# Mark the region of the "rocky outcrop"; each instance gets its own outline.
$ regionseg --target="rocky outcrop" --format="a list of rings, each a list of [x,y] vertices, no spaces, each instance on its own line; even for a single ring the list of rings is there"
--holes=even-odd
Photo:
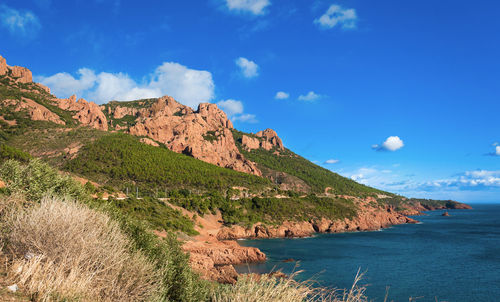
[[[264,167],[261,168],[263,176],[271,180],[275,184],[279,186],[281,190],[286,191],[290,190],[294,191],[303,192],[310,192],[311,188],[305,181],[295,176],[289,174],[285,172],[277,171]]]
[[[261,147],[267,150],[269,150],[275,147],[282,150],[284,147],[282,141],[274,130],[268,128],[267,130],[261,131],[256,134],[256,136],[263,138],[263,142],[261,143]]]
[[[136,116],[137,115],[139,111],[137,108],[120,106],[113,107],[115,108],[108,107],[108,114],[112,114],[114,119],[120,119],[128,115],[132,116]]]
[[[267,129],[257,133],[255,137],[251,137],[243,134],[241,141],[242,145],[246,150],[251,150],[255,149],[262,148],[266,150],[270,150],[276,148],[280,150],[284,150],[284,146],[281,139],[280,139],[275,131],[271,129]]]
[[[193,269],[201,274],[205,279],[218,281],[224,283],[232,283],[236,282],[238,276],[232,265],[239,264],[261,262],[266,261],[266,255],[256,248],[240,246],[236,241],[223,241],[209,242],[191,241],[183,244],[183,250],[190,253],[190,262]]]
[[[108,125],[107,118],[101,110],[99,106],[93,102],[89,102],[82,98],[76,101],[76,96],[74,95],[67,99],[55,99],[55,102],[58,107],[64,110],[73,111],[76,113],[72,117],[77,120],[84,125],[92,127],[96,129],[107,131],[108,129]]]
[[[50,88],[49,88],[46,86],[40,83],[35,83],[35,85],[47,93],[50,94]]]
[[[134,126],[130,127],[128,133],[139,136],[146,136],[165,145],[174,152],[183,153],[216,165],[260,176],[261,172],[254,163],[245,159],[236,146],[231,130],[233,125],[224,112],[214,104],[201,103],[196,111],[189,107],[178,103],[172,98],[168,96],[161,97],[149,108],[143,108],[137,111],[138,117]],[[123,112],[116,115],[121,116]]]
[[[5,100],[4,104],[8,106],[14,106],[14,111],[25,111],[29,116],[31,120],[40,121],[46,121],[53,122],[60,125],[65,125],[65,122],[61,120],[59,116],[51,111],[45,107],[28,98],[22,97],[21,100]]]
[[[7,65],[6,59],[1,56],[0,57],[0,75],[5,75],[9,73],[9,70],[11,73],[11,77],[16,81],[14,82],[25,83],[32,83],[32,74],[30,70],[24,67],[16,66],[11,66]]]
[[[25,83],[32,83],[32,74],[30,70],[24,67],[16,66],[12,66],[14,67],[10,67],[10,68],[12,72],[12,77],[15,78],[16,82]]]
[[[3,75],[5,75],[8,71],[8,66],[6,62],[6,59],[1,56],[0,57],[0,76]]]
[[[147,138],[141,138],[140,141],[145,144],[157,147],[161,146],[156,142],[151,139]]]
[[[263,225],[260,223],[256,224],[249,228],[244,228],[240,226],[225,227],[221,229],[217,235],[218,240],[232,240],[244,238],[274,238],[297,237],[307,237],[317,233],[334,233],[358,231],[369,231],[382,229],[394,225],[409,223],[417,223],[417,221],[392,210],[392,208],[380,208],[362,207],[357,216],[352,219],[332,220],[324,218],[318,220],[297,222],[286,221],[282,224],[278,226],[273,226]]]
[[[260,148],[260,140],[257,138],[252,137],[245,135],[243,135],[242,138],[242,144],[246,150],[251,150]]]

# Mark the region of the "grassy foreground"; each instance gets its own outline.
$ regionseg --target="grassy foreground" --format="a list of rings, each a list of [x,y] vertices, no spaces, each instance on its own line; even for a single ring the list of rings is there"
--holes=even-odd
[[[176,238],[173,234],[163,240],[153,235],[148,225],[130,215],[124,214],[108,203],[101,203],[91,198],[82,186],[67,176],[60,175],[46,164],[38,160],[31,160],[26,165],[9,159],[0,166],[0,178],[8,185],[0,191],[0,220],[1,228],[0,239],[2,257],[7,259],[8,279],[19,286],[21,291],[35,301],[319,301],[366,301],[362,289],[356,288],[356,300],[346,298],[351,294],[335,295],[329,291],[319,291],[306,283],[295,282],[292,278],[278,279],[266,276],[260,278],[242,277],[235,286],[221,285],[202,280],[189,268],[188,255],[183,253]]]

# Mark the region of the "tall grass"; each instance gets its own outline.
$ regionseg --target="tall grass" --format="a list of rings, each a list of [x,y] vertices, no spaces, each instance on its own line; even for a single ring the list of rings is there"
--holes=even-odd
[[[291,302],[367,302],[368,300],[365,294],[365,287],[358,285],[363,275],[358,272],[350,289],[340,290],[318,287],[311,281],[296,281],[295,278],[298,272],[287,277],[282,278],[266,275],[251,275],[241,276],[235,285],[222,287],[219,291],[215,293],[212,299],[213,302],[280,302],[284,301]]]
[[[8,184],[5,192],[8,196],[2,196],[0,191],[0,217],[5,222],[6,217],[16,216],[17,210],[29,209],[35,207],[48,193],[52,196],[59,196],[59,200],[63,203],[67,201],[74,206],[82,207],[109,218],[109,222],[118,227],[128,240],[130,250],[137,254],[142,254],[153,269],[156,277],[155,288],[153,292],[154,300],[165,301],[208,301],[212,292],[217,285],[200,279],[198,275],[192,271],[189,265],[189,256],[181,250],[180,243],[174,234],[170,234],[166,239],[160,239],[151,232],[150,225],[118,207],[113,202],[104,202],[90,198],[81,185],[69,177],[61,175],[54,169],[42,161],[34,159],[27,164],[22,164],[13,160],[6,161],[0,167],[0,178]],[[0,226],[0,243],[6,253],[15,253],[12,258],[20,259],[22,252],[11,252],[9,244],[10,237],[15,235],[4,224]],[[92,222],[88,220],[89,226],[80,226],[85,230],[92,227]],[[59,219],[54,214],[50,216],[55,224]],[[113,251],[103,251],[103,255],[107,255]],[[51,229],[52,234],[61,230]],[[79,249],[71,249],[77,254]],[[36,240],[36,244],[43,243]],[[59,216],[65,212],[59,212]],[[101,240],[107,240],[104,236]],[[46,286],[40,283],[40,287]]]
[[[189,267],[189,256],[183,252],[175,235],[171,234],[165,239],[159,239],[151,232],[146,223],[122,211],[111,202],[102,203],[87,196],[82,186],[68,177],[63,176],[46,164],[38,160],[32,160],[27,164],[7,160],[0,168],[0,178],[7,183],[7,196],[0,194],[0,242],[3,252],[11,261],[11,278],[36,301],[205,301],[224,302],[228,301],[243,302],[305,301],[362,302],[367,301],[363,287],[357,287],[358,277],[350,290],[336,291],[315,287],[313,283],[295,281],[293,277],[281,279],[263,275],[259,278],[242,276],[234,286],[224,286],[202,280]],[[43,197],[48,195],[60,197]]]
[[[136,252],[130,252],[131,242],[120,229],[118,224],[105,215],[92,210],[85,206],[71,201],[54,198],[43,198],[39,206],[15,212],[5,217],[5,226],[9,231],[7,239],[7,256],[12,259],[13,279],[38,301],[64,300],[64,299],[84,301],[143,301],[151,297],[158,287],[157,275],[152,264],[142,255]]]

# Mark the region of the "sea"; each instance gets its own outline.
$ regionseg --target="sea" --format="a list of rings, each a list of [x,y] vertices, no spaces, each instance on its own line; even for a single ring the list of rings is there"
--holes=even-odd
[[[243,240],[238,241],[241,245],[257,247],[267,254],[269,260],[265,263],[236,266],[238,272],[265,273],[280,270],[288,274],[298,271],[303,271],[296,277],[301,280],[313,280],[320,286],[336,288],[350,288],[359,269],[365,275],[359,285],[367,286],[366,293],[370,301],[383,301],[388,292],[388,301],[465,301],[500,301],[500,204],[471,204],[474,210],[448,210],[450,217],[441,216],[445,212],[441,210],[426,212],[426,216],[414,216],[422,223],[399,225],[379,231],[316,235],[311,238]],[[293,262],[283,262],[292,258]]]

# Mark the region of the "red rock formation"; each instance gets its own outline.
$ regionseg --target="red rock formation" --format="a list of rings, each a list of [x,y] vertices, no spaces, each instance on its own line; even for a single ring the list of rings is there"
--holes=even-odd
[[[272,147],[276,147],[280,149],[284,149],[284,147],[282,141],[274,130],[268,128],[267,130],[261,131],[256,134],[259,138],[260,137],[264,138],[264,142],[265,142],[262,147],[267,150],[274,148]]]
[[[259,138],[252,137],[245,135],[242,136],[242,144],[245,149],[250,150],[261,148],[266,150],[270,150],[276,147],[281,150],[283,150],[284,146],[281,139],[280,139],[275,131],[271,129],[267,129],[259,132],[255,135]]]
[[[8,73],[9,69],[10,70],[12,74],[12,78],[17,82],[24,83],[31,83],[32,81],[32,74],[30,70],[24,67],[16,66],[8,66],[4,57],[0,56],[0,75],[4,75]]]
[[[0,57],[0,75],[5,75],[8,71],[8,65],[6,63],[6,59],[1,56]]]
[[[369,231],[376,230],[399,224],[412,223],[418,222],[390,209],[376,208],[361,206],[357,217],[350,219],[337,220],[333,221],[325,218],[316,221],[304,222],[293,222],[287,221],[278,226],[265,226],[259,223],[249,228],[244,228],[240,226],[225,227],[220,229],[217,235],[218,240],[232,240],[244,238],[270,238],[293,237],[305,237],[313,235],[315,233],[334,233],[354,231]]]
[[[236,146],[231,130],[233,126],[225,113],[214,104],[201,103],[196,111],[187,106],[180,104],[168,96],[161,97],[149,108],[139,109],[136,124],[129,129],[129,133],[138,136],[147,136],[159,142],[164,143],[167,147],[175,152],[187,154],[201,160],[223,167],[260,176],[261,172],[255,164],[245,159]]]
[[[12,72],[12,76],[16,79],[16,82],[25,83],[32,83],[32,74],[30,70],[24,67],[16,66],[10,67],[10,68]]]
[[[127,115],[136,116],[138,113],[139,112],[137,108],[129,107],[116,106],[112,111],[111,107],[108,107],[108,112],[109,114],[113,113],[113,118],[116,119],[120,119]]]
[[[247,136],[248,135],[243,135],[242,138],[242,144],[247,150],[251,150],[260,148],[260,143],[259,139]]]
[[[93,102],[88,102],[82,98],[76,101],[76,96],[74,95],[67,99],[55,99],[56,105],[63,110],[76,111],[76,112],[73,118],[77,120],[84,125],[85,125],[101,130],[108,131],[108,125],[106,117],[98,105]]]
[[[46,86],[40,83],[35,83],[36,87],[37,86],[49,94],[50,94],[50,88],[49,88]]]
[[[41,105],[30,99],[22,97],[22,100],[5,100],[5,105],[10,106],[15,106],[13,111],[24,111],[28,113],[30,119],[38,121],[48,121],[56,123],[56,124],[65,125],[65,122],[60,119],[60,117],[45,107]]]
[[[147,138],[141,138],[140,141],[145,144],[157,147],[161,146],[156,142],[151,139]]]

